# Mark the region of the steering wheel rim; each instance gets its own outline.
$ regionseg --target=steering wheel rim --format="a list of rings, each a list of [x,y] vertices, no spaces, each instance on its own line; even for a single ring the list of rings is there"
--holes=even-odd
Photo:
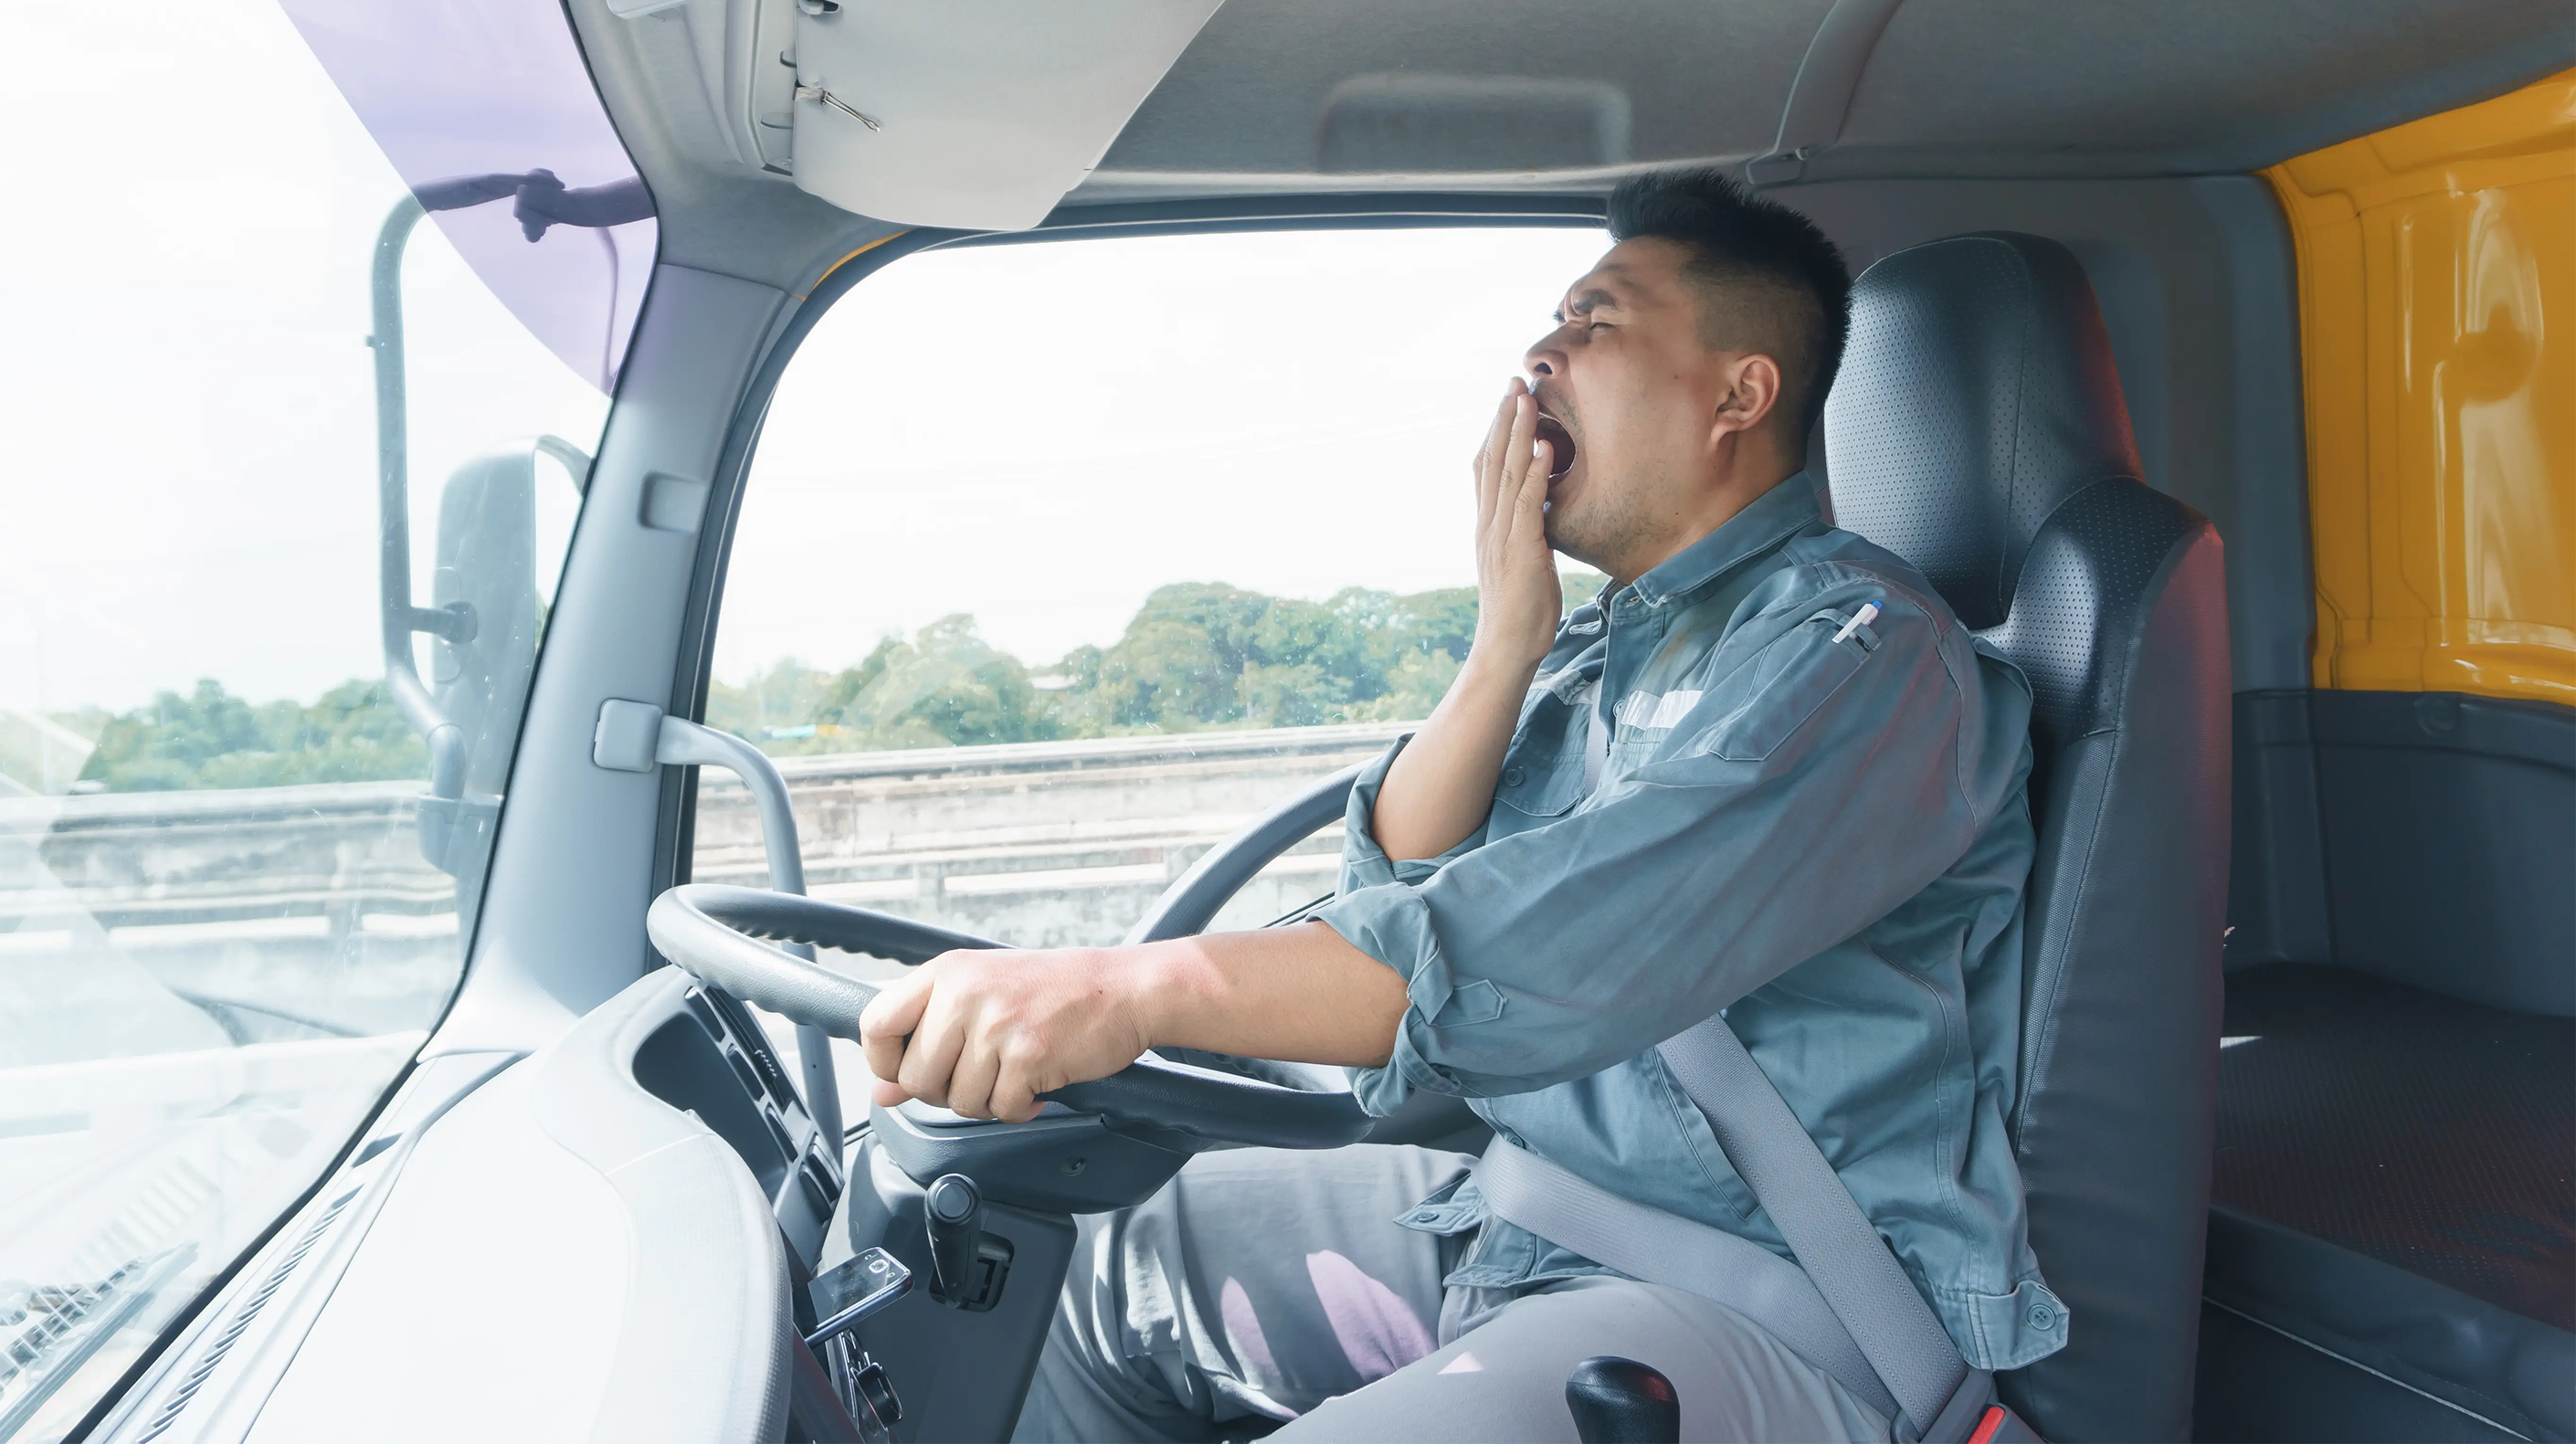
[[[868,909],[760,889],[693,883],[670,888],[647,911],[647,933],[659,953],[700,980],[794,1020],[856,1041],[861,1014],[879,989],[785,952],[782,941],[867,953],[917,965],[944,951],[1006,947],[992,940]],[[1351,1094],[1309,1092],[1147,1057],[1114,1074],[1041,1095],[1070,1109],[1202,1146],[1222,1144],[1309,1149],[1338,1148],[1365,1138],[1374,1122]]]
[[[1204,854],[1182,876],[1171,883],[1121,940],[1127,944],[1157,941],[1200,933],[1248,879],[1275,858],[1345,813],[1349,794],[1367,763],[1345,767],[1274,807]]]

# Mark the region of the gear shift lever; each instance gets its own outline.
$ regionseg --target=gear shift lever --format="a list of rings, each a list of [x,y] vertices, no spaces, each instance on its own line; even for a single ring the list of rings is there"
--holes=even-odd
[[[1582,1444],[1680,1444],[1680,1414],[1677,1392],[1664,1374],[1640,1362],[1615,1356],[1596,1356],[1579,1363],[1567,1379],[1564,1394]]]
[[[977,1295],[976,1265],[982,1242],[983,1206],[980,1193],[969,1178],[952,1172],[940,1177],[929,1186],[923,1199],[924,1221],[931,1257],[932,1295],[944,1302],[963,1305]]]

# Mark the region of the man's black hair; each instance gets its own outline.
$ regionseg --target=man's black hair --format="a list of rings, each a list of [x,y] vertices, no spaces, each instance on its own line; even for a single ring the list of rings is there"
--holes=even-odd
[[[1786,206],[1747,192],[1735,178],[1716,167],[1661,171],[1635,176],[1618,185],[1608,200],[1608,230],[1615,242],[1650,237],[1677,242],[1691,253],[1684,273],[1717,289],[1746,289],[1746,306],[1766,312],[1788,331],[1781,349],[1799,353],[1775,357],[1784,371],[1782,406],[1796,405],[1801,441],[1818,418],[1844,352],[1852,278],[1838,248],[1811,220]],[[1737,344],[1722,306],[1703,309],[1703,334],[1712,346]]]

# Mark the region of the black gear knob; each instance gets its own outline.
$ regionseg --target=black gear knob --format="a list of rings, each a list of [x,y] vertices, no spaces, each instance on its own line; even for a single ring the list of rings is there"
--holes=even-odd
[[[943,1302],[963,1305],[976,1294],[975,1268],[982,1242],[983,1203],[973,1182],[963,1174],[949,1173],[933,1181],[924,1196],[924,1223],[931,1256],[933,1296]]]
[[[1667,1377],[1648,1365],[1618,1356],[1596,1356],[1580,1362],[1566,1379],[1565,1396],[1582,1444],[1680,1444],[1680,1413],[1677,1392]]]

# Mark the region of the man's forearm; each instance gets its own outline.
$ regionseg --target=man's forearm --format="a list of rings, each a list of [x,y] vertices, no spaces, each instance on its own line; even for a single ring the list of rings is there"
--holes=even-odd
[[[916,1097],[970,1116],[1027,1119],[1050,1090],[1117,1072],[1149,1047],[1174,1046],[1299,1062],[1368,1067],[1388,1062],[1407,1002],[1405,979],[1320,922],[1300,926],[1105,948],[1034,951],[968,950],[943,954],[881,989],[861,1019],[860,1038],[881,1106]]]
[[[1361,1067],[1382,1067],[1389,1059],[1407,999],[1403,977],[1320,922],[1289,927],[1181,938],[1134,948],[1128,964],[1136,969],[1145,1038],[1151,1046],[1184,1047],[1285,1061]]]
[[[1376,841],[1391,860],[1434,858],[1470,836],[1489,813],[1497,780],[1536,664],[1493,663],[1472,654],[1428,721],[1396,759],[1381,784],[1370,822]]]

